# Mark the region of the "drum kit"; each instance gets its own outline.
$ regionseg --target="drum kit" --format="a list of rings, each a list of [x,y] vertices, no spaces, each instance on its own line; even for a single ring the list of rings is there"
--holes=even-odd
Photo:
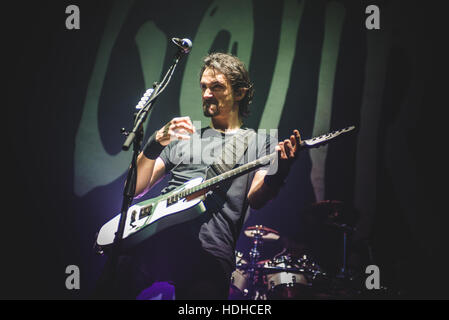
[[[321,299],[332,298],[332,285],[335,279],[349,279],[350,275],[346,265],[347,239],[348,234],[354,231],[353,225],[356,220],[342,208],[343,202],[326,200],[312,205],[308,211],[309,222],[329,225],[338,229],[342,234],[342,260],[338,274],[331,276],[306,253],[306,246],[294,242],[280,235],[278,231],[262,225],[250,226],[244,230],[244,235],[251,239],[251,247],[248,253],[248,260],[242,252],[236,251],[236,268],[231,277],[230,300],[269,300],[292,299]],[[283,250],[270,259],[261,260],[262,250],[265,242],[275,242],[280,240],[283,242]]]

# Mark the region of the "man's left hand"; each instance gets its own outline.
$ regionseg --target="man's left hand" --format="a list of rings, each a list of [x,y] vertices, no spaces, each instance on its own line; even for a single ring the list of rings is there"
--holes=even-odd
[[[301,139],[299,131],[295,129],[289,139],[279,142],[275,149],[278,153],[278,167],[276,172],[273,177],[267,178],[276,184],[282,184],[288,175],[292,164],[297,159],[301,146]]]
[[[290,138],[283,141],[279,142],[275,149],[279,151],[280,161],[283,162],[291,164],[291,162],[297,158],[300,149],[301,139],[299,131],[295,129],[293,132],[294,134],[290,136]]]

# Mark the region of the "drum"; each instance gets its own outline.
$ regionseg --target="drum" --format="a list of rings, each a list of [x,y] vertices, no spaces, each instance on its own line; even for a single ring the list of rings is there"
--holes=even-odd
[[[266,277],[267,293],[268,299],[276,300],[283,299],[292,299],[313,298],[313,291],[312,284],[317,275],[321,272],[318,266],[313,262],[308,259],[305,255],[300,258],[296,258],[288,254],[286,255],[278,256],[267,262],[264,266]]]
[[[236,260],[236,270],[232,273],[231,278],[231,282],[229,294],[229,299],[234,300],[238,300],[247,299],[248,290],[249,284],[250,278],[249,280],[249,275],[246,270],[247,261],[243,257],[243,253],[239,252],[235,252]]]

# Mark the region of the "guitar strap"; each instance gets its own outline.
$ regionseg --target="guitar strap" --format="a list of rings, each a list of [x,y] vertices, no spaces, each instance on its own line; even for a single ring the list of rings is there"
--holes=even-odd
[[[247,149],[248,149],[249,140],[255,137],[256,135],[255,131],[248,129],[239,129],[235,134],[231,136],[224,139],[222,146],[222,153],[216,159],[207,172],[207,179],[214,177],[230,170],[234,168],[239,164],[243,163],[242,161]]]

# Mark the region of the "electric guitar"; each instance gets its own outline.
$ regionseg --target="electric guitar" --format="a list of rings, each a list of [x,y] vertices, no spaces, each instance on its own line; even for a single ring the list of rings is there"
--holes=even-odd
[[[179,224],[193,219],[199,216],[205,212],[206,208],[203,202],[206,193],[223,182],[230,180],[254,170],[275,160],[277,156],[277,151],[270,154],[204,181],[202,177],[192,179],[170,192],[148,200],[136,204],[128,208],[124,231],[121,243],[121,249],[124,250],[131,248],[161,231],[171,226]],[[106,249],[114,243],[115,234],[118,228],[120,217],[120,213],[101,227],[97,237],[96,244],[101,250]],[[355,129],[354,125],[346,128],[310,139],[301,141],[301,149],[315,148],[323,145],[343,134]]]

